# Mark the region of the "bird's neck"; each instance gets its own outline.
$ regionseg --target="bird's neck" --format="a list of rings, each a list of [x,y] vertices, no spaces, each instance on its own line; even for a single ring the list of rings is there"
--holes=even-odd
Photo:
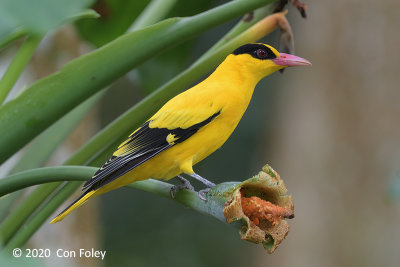
[[[213,76],[213,80],[216,80],[230,84],[235,83],[245,89],[249,87],[254,88],[256,85],[264,76],[257,73],[252,72],[251,69],[244,65],[240,65],[232,58],[229,55],[217,68],[211,75],[210,77]]]
[[[255,75],[242,66],[235,64],[228,57],[225,61],[220,64],[217,68],[204,82],[206,82],[209,88],[213,88],[223,95],[230,96],[236,96],[242,101],[245,109],[249,103],[255,88],[256,84],[263,78],[258,76],[260,75]]]

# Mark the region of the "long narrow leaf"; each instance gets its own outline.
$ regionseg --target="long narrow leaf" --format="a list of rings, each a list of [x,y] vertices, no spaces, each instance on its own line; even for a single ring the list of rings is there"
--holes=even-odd
[[[145,9],[135,21],[132,25],[128,30],[127,32],[132,32],[148,26],[153,24],[157,22],[163,18],[166,17],[167,13],[170,11],[177,1],[178,0],[152,0]]]
[[[11,90],[28,63],[34,53],[42,38],[42,36],[29,36],[24,42],[21,46],[18,52],[15,56],[13,60],[10,64],[7,70],[4,74],[0,81],[0,106],[2,105]]]

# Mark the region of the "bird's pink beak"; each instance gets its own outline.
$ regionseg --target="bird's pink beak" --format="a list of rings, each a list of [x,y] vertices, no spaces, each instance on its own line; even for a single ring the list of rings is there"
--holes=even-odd
[[[308,60],[289,54],[284,53],[280,53],[280,57],[271,60],[277,65],[288,67],[297,66],[308,66],[312,65]]]

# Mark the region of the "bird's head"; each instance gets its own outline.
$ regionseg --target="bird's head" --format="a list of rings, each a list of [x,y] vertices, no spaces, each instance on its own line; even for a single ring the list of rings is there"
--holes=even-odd
[[[257,76],[261,79],[266,76],[276,71],[286,67],[299,66],[307,66],[312,64],[308,60],[289,54],[283,53],[279,53],[276,49],[271,46],[265,44],[259,43],[253,43],[251,44],[247,44],[240,47],[233,51],[229,57],[231,62],[233,61],[236,66],[242,71],[248,72],[253,75]]]

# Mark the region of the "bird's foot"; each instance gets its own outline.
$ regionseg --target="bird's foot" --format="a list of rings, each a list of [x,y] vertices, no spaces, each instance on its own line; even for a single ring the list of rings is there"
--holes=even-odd
[[[207,197],[206,196],[208,192],[209,192],[211,188],[206,188],[204,189],[203,189],[199,191],[198,190],[198,195],[201,200],[206,201],[207,201]]]
[[[194,187],[191,185],[189,181],[181,176],[177,176],[178,180],[183,183],[180,185],[174,185],[170,190],[170,195],[173,200],[175,198],[175,194],[182,189],[187,189],[193,191],[194,191]]]
[[[191,177],[195,179],[204,184],[207,188],[200,190],[198,193],[199,198],[205,201],[207,200],[206,196],[208,192],[209,192],[211,188],[215,186],[216,185],[212,182],[206,179],[195,173],[191,174],[189,174]]]

